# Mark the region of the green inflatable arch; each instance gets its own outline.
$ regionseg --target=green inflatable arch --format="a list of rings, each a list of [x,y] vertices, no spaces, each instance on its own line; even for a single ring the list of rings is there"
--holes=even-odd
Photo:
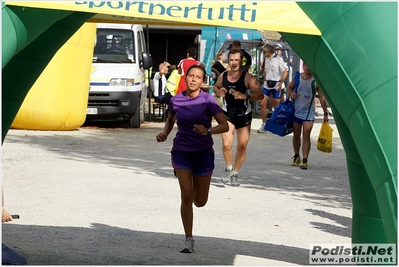
[[[346,153],[353,206],[352,243],[397,243],[397,12],[397,3],[393,2],[380,3],[376,2],[299,2],[298,4],[319,29],[323,36],[281,33],[302,59],[308,63],[332,108],[334,116]],[[83,23],[95,14],[30,8],[24,10],[3,4],[2,9],[3,36],[2,57],[3,76],[2,85],[2,143],[27,93],[54,54]]]
[[[397,3],[348,2],[340,3],[297,3],[322,32],[321,37],[281,33],[303,60],[308,63],[332,108],[337,126],[346,153],[353,207],[353,219],[352,242],[357,243],[397,243],[397,22]]]

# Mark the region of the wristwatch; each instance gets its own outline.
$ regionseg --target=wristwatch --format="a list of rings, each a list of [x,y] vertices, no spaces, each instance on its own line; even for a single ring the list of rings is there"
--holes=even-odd
[[[211,128],[208,128],[207,131],[208,132],[208,136],[211,136],[212,135]]]

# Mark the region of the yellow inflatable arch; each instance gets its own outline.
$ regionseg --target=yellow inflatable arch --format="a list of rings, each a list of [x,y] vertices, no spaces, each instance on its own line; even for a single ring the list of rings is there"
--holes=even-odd
[[[10,128],[19,129],[42,130],[72,130],[80,127],[85,121],[90,79],[91,63],[96,28],[95,23],[85,23],[58,51],[37,80],[28,93]]]

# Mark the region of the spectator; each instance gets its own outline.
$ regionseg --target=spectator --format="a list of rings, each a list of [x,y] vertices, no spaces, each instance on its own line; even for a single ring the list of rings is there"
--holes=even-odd
[[[214,63],[211,68],[212,68],[218,71],[218,74],[220,74],[226,71],[225,63],[224,62],[226,58],[225,57],[225,53],[222,51],[217,54],[217,59]],[[217,79],[218,75],[216,78]]]
[[[210,93],[211,84],[210,83],[210,76],[207,74],[205,74],[205,82],[201,87],[200,89],[205,92],[208,93]],[[203,62],[199,62],[199,66],[204,67],[202,68],[206,69],[205,64]]]
[[[179,88],[178,86],[177,94],[181,93],[182,91],[186,90],[186,85],[185,76],[188,70],[191,65],[199,65],[199,62],[195,59],[197,56],[197,49],[193,47],[191,47],[187,49],[186,54],[186,58],[180,61],[177,67],[178,67],[178,74],[182,76],[180,79]]]
[[[273,57],[278,57],[282,59],[283,61],[282,52],[282,46],[279,44],[278,43],[275,47],[275,53]]]
[[[153,83],[154,96],[154,100],[159,103],[164,103],[168,104],[170,98],[170,94],[168,95],[166,91],[166,85],[167,81],[166,76],[168,73],[170,65],[169,63],[165,61],[165,62],[159,64],[159,71],[154,74]]]
[[[171,74],[174,70],[177,70],[177,66],[175,65],[170,65],[168,69],[168,73],[166,75],[166,79],[168,79]]]

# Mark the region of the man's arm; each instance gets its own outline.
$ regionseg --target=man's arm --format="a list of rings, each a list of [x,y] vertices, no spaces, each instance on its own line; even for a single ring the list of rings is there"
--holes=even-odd
[[[160,76],[165,75],[167,74],[169,70],[168,71],[168,67],[171,65],[167,62],[165,60],[163,64],[162,62],[162,66],[159,71],[160,75]]]
[[[288,66],[281,57],[278,57],[280,61],[279,64],[280,71],[282,71],[281,82],[284,82],[286,79],[288,75],[289,68]]]
[[[294,97],[292,97],[292,96],[294,92],[295,87],[295,83],[294,79],[295,75],[294,75],[290,83],[287,88],[287,91],[288,95],[294,99],[296,98]]]
[[[254,76],[249,73],[246,73],[246,75],[245,79],[247,82],[245,83],[247,87],[248,88],[253,92],[249,94],[249,100],[255,101],[258,100],[262,100],[264,97],[264,95],[257,81]]]
[[[216,96],[224,97],[226,95],[227,91],[228,90],[224,88],[222,83],[223,79],[223,74],[220,74],[216,82],[213,86],[214,92]]]
[[[154,97],[155,96],[158,96],[158,92],[159,82],[160,77],[159,72],[156,72],[154,75],[153,80],[153,84],[152,84],[154,88],[152,88],[153,92]]]
[[[288,71],[286,70],[284,70],[280,81],[279,80],[278,90],[281,90],[282,89],[282,85],[283,83],[286,79],[288,75]]]
[[[328,116],[327,103],[325,98],[322,92],[316,82],[316,90],[317,90],[320,102],[321,105],[324,113],[324,122],[328,122]]]

